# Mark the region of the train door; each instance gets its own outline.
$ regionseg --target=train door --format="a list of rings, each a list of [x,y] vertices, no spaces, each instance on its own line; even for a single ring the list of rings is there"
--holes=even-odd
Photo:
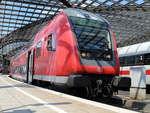
[[[28,54],[28,58],[27,62],[28,60],[27,65],[27,83],[31,84],[33,80],[33,71],[34,57],[34,51],[32,49]]]

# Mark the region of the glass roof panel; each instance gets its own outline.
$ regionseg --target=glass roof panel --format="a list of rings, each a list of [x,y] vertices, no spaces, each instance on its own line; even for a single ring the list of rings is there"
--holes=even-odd
[[[16,32],[21,28],[22,29],[26,29],[30,27],[28,26],[39,26],[37,27],[33,27],[34,30],[39,29],[39,27],[41,23],[38,25],[36,25],[37,21],[46,21],[47,17],[51,18],[57,14],[57,12],[68,7],[83,9],[102,15],[109,21],[112,27],[112,29],[115,35],[118,45],[121,45],[121,41],[122,42],[126,40],[137,38],[140,39],[144,39],[140,37],[146,37],[150,35],[150,0],[2,0],[0,3],[1,10],[0,11],[0,42],[2,42],[1,38],[6,40],[5,41],[21,39],[21,40],[25,39],[30,40],[32,36],[27,36],[30,34],[35,34],[33,33],[29,33],[27,30],[26,33],[20,30],[20,34],[25,34],[26,37],[19,37]],[[16,39],[11,39],[11,34],[15,34],[12,36]],[[1,50],[1,45],[0,48]]]

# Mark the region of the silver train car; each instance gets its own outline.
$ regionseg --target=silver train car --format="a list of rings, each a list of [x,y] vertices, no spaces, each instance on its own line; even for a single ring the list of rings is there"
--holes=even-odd
[[[145,72],[146,78],[146,85],[150,85],[150,40],[149,42],[145,42],[132,45],[123,47],[117,49],[118,51],[118,53],[120,61],[120,69],[119,76],[121,80],[122,81],[123,81],[122,87],[130,87],[131,83],[130,77],[131,79],[130,72],[131,74],[130,68],[133,67],[139,66],[143,66]]]

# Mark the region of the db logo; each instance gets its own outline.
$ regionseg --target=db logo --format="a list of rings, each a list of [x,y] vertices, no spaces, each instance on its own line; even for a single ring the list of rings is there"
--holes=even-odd
[[[97,68],[97,72],[103,72],[103,69],[101,68]]]

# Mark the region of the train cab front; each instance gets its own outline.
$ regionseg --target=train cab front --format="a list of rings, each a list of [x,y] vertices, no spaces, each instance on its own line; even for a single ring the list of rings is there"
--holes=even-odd
[[[78,66],[80,71],[81,76],[75,76],[71,78],[73,79],[77,79],[77,84],[82,84],[85,83],[85,85],[91,84],[95,84],[96,86],[102,84],[109,84],[113,77],[118,74],[119,70],[118,58],[116,50],[116,44],[113,35],[111,31],[110,26],[107,21],[102,17],[98,15],[85,11],[77,9],[68,9],[64,11],[66,12],[72,27],[75,36],[74,36],[76,41],[78,50],[78,54],[80,66]],[[83,79],[83,82],[79,83],[79,79]]]

